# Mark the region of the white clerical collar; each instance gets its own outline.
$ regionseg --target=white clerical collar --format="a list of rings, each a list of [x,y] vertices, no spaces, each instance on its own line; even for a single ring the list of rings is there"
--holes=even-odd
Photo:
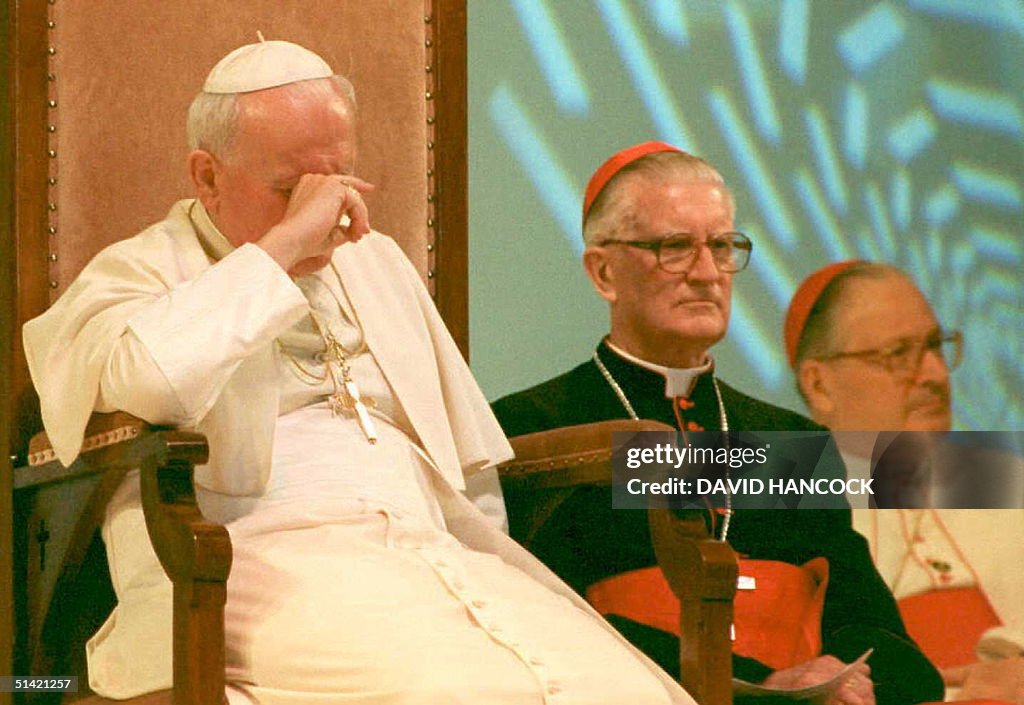
[[[713,370],[713,360],[709,354],[704,364],[694,368],[672,368],[643,360],[632,355],[616,346],[606,339],[605,343],[613,352],[632,363],[661,375],[666,378],[665,396],[669,398],[682,397],[689,397],[696,379],[701,375]]]
[[[189,218],[205,251],[215,261],[221,260],[236,249],[219,230],[213,222],[205,208],[197,198],[189,207],[188,212]]]

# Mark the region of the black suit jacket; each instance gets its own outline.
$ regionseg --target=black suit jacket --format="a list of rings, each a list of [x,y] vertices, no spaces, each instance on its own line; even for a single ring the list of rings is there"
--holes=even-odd
[[[822,625],[822,652],[850,662],[870,647],[875,649],[870,661],[878,705],[899,705],[942,699],[943,687],[939,675],[907,635],[892,596],[873,565],[865,540],[852,529],[849,508],[823,510],[737,509],[732,521],[728,541],[739,554],[752,558],[801,564],[821,555],[828,559],[830,568]],[[528,548],[582,595],[591,584],[607,577],[656,565],[645,512],[612,508],[610,487],[581,487],[566,500],[531,541]],[[492,406],[507,435],[512,436],[571,425],[629,417],[623,404],[592,360],[556,378],[496,401]],[[677,425],[674,403],[665,397],[664,377],[619,357],[603,343],[596,350],[640,417]],[[754,399],[718,381],[730,430],[761,431],[823,431],[822,427],[797,413]],[[673,635],[613,615],[610,621],[669,672],[678,677],[678,641]],[[698,378],[688,397],[693,406],[684,412],[682,421],[709,430],[720,430],[718,405],[710,373]],[[752,659],[734,657],[734,675],[759,683],[772,669]],[[512,493],[506,494],[512,537],[521,540],[525,498]],[[845,472],[833,445],[821,462],[835,466],[837,476]]]

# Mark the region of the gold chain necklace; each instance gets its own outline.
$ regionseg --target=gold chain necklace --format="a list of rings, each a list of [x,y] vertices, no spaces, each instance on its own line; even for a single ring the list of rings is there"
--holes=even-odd
[[[355,307],[352,305],[353,321],[359,336],[358,343],[351,351],[344,347],[310,306],[309,312],[314,327],[324,343],[324,349],[313,357],[324,364],[323,374],[308,369],[277,340],[278,348],[289,361],[296,376],[301,382],[309,386],[316,386],[331,378],[334,392],[327,399],[333,415],[355,415],[366,438],[373,445],[378,439],[374,424],[367,408],[374,400],[368,399],[364,403],[357,386],[351,376],[351,370],[347,360],[367,350],[364,330]],[[195,220],[193,213],[199,201],[195,199],[188,208],[187,216],[201,246],[209,258],[215,261],[219,259],[203,230]],[[344,297],[351,303],[347,290],[334,263],[329,262]],[[317,277],[328,289],[335,301],[342,319],[350,318],[326,282]]]
[[[334,274],[339,287],[345,298],[352,307],[352,322],[355,326],[358,333],[358,341],[353,350],[347,350],[337,341],[338,347],[345,355],[353,357],[366,351],[367,349],[365,334],[359,315],[351,301],[344,283],[338,271],[333,262],[329,262],[329,266]],[[337,298],[331,290],[328,284],[318,277],[331,294],[338,309],[339,315],[342,319],[348,319],[349,317],[342,305],[341,300]]]
[[[281,341],[277,340],[279,349],[291,362],[300,380],[311,386],[315,386],[325,381],[329,374],[326,369],[323,373],[314,372],[304,366],[295,356],[290,353]],[[358,333],[358,341],[353,350],[347,349],[332,335],[336,345],[343,355],[347,357],[354,357],[368,350],[365,340],[364,330],[357,312],[353,307],[353,322]],[[322,331],[325,327],[315,316],[310,306],[310,316],[317,331],[324,343],[324,349],[314,355],[314,359],[319,363],[323,363],[327,355],[328,347],[326,339]],[[342,319],[349,319],[348,314],[326,282],[317,277],[331,295],[334,300]],[[330,266],[342,291],[347,299],[351,302],[342,279],[333,262]]]
[[[322,340],[325,347],[313,357],[324,364],[324,373],[315,372],[306,367],[277,340],[278,347],[289,361],[298,379],[309,386],[316,386],[328,379],[332,381],[333,389],[327,400],[333,416],[350,416],[355,415],[365,436],[371,444],[375,444],[378,439],[373,421],[368,410],[368,405],[372,405],[372,399],[363,400],[358,387],[352,377],[348,358],[353,357],[367,350],[365,333],[357,312],[353,306],[353,320],[359,335],[358,344],[351,350],[345,348],[315,310],[310,306],[309,314],[315,330]],[[345,297],[351,302],[343,281],[332,261],[330,265]],[[341,318],[348,318],[338,298],[334,296]]]

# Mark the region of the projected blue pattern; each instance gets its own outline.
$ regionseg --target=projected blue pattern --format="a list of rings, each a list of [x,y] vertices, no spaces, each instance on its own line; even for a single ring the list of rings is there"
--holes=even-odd
[[[652,22],[658,28],[662,35],[682,47],[688,46],[689,40],[689,33],[685,15],[677,0],[649,0],[649,10],[652,16]]]
[[[757,44],[757,40],[745,14],[739,11],[736,5],[730,3],[726,8],[726,22],[733,47],[747,100],[750,105],[758,132],[764,140],[773,146],[778,146],[781,140],[781,130],[773,96],[770,91],[766,73]]]
[[[578,221],[575,210],[563,206],[582,202],[582,190],[576,187],[558,162],[557,157],[544,141],[537,128],[505,86],[499,86],[492,94],[489,103],[489,112],[502,137],[519,163],[523,171],[527,174],[548,210],[556,219],[564,235],[573,245],[578,254],[582,252],[582,242],[578,235]]]
[[[936,125],[930,113],[924,110],[917,108],[910,114],[896,122],[889,131],[887,141],[887,146],[891,155],[902,164],[907,164],[916,156],[929,147],[935,138],[937,131]]]
[[[660,139],[691,151],[698,151],[681,116],[659,67],[652,57],[645,35],[639,30],[633,15],[621,0],[596,0],[597,7],[614,42],[624,64],[629,71],[635,86],[651,118],[657,127]]]
[[[783,70],[791,81],[801,86],[804,82],[806,73],[808,17],[809,9],[808,0],[784,0],[779,21],[779,55]]]
[[[514,0],[513,4],[520,24],[529,35],[531,45],[536,53],[537,64],[542,69],[560,110],[564,114],[586,115],[589,110],[589,97],[587,89],[579,75],[579,71],[565,43],[565,39],[544,3],[538,3],[531,0]]]
[[[837,47],[846,64],[853,73],[860,75],[872,68],[888,54],[899,47],[904,38],[905,28],[902,16],[887,3],[880,3],[843,29],[837,40]]]
[[[721,138],[727,145],[733,157],[768,224],[773,236],[790,249],[796,244],[796,230],[793,226],[787,207],[769,176],[769,170],[759,151],[759,147],[739,117],[739,113],[723,90],[709,93],[708,103],[720,128]]]
[[[869,141],[868,133],[869,117],[868,97],[862,85],[852,82],[847,85],[843,110],[844,134],[844,152],[847,162],[858,170],[864,169],[867,154]]]
[[[1020,109],[1013,98],[1004,94],[995,94],[988,90],[936,80],[929,82],[928,89],[929,102],[937,114],[946,120],[1005,133],[1018,139],[1022,134],[1022,121]]]
[[[546,96],[516,74],[512,59],[507,74],[492,76],[489,111],[492,127],[575,252],[580,252],[578,216],[582,187],[592,168],[613,149],[643,139],[659,138],[705,156],[719,167],[737,195],[739,228],[754,236],[753,285],[736,292],[728,344],[770,394],[790,386],[780,343],[781,314],[799,280],[826,260],[859,257],[889,261],[910,270],[934,304],[942,323],[964,329],[968,364],[954,375],[958,426],[970,429],[1024,429],[1024,410],[1016,399],[1024,381],[1024,306],[1020,270],[1024,260],[1024,86],[1019,69],[1024,59],[1024,0],[917,0],[837,3],[675,0],[512,0],[504,19],[518,22],[531,61],[545,82]],[[604,134],[616,111],[633,123],[624,141],[609,145]]]

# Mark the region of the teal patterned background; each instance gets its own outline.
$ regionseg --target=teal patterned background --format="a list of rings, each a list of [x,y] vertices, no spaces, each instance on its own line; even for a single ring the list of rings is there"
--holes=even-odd
[[[713,349],[723,377],[751,393],[800,409],[781,347],[781,317],[792,292],[803,276],[827,261],[855,256],[895,263],[911,272],[946,325],[964,330],[967,362],[953,374],[957,428],[973,430],[1023,429],[1024,283],[1024,6],[1023,0],[685,0],[473,0],[470,4],[471,363],[490,399],[535,383],[583,361],[607,327],[605,306],[592,292],[579,266],[581,193],[592,170],[610,153],[635,142],[658,138],[702,155],[718,167],[737,196],[737,227],[756,241],[752,265],[736,279],[733,315],[727,340]]]

